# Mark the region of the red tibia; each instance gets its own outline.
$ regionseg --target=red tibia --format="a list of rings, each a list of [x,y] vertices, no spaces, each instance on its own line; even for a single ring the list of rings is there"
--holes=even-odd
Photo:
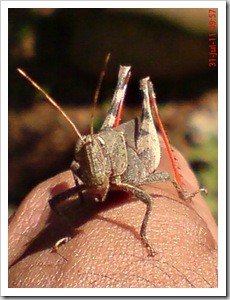
[[[113,128],[119,126],[120,121],[121,119],[121,115],[123,107],[124,99],[120,102],[119,107],[117,113],[117,115],[114,123]]]
[[[121,119],[122,108],[123,109],[124,100],[125,96],[120,102],[119,107],[117,113],[116,119],[114,123],[113,128],[117,127],[117,125],[118,127]],[[125,84],[127,85],[131,76],[131,72],[130,71],[127,77],[126,82]]]
[[[158,125],[164,141],[173,169],[175,177],[175,178],[177,182],[183,191],[183,183],[181,177],[181,176],[179,173],[177,164],[176,159],[173,154],[168,138],[162,123],[158,112],[158,109],[156,101],[156,98],[152,85],[150,89],[151,91],[150,95],[150,99],[154,112]]]

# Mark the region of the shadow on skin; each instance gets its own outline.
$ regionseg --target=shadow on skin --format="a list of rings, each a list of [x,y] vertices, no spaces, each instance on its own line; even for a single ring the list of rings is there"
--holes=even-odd
[[[154,257],[149,256],[141,241],[139,233],[146,207],[142,202],[121,192],[110,193],[105,203],[93,203],[87,200],[85,204],[70,206],[66,212],[70,222],[76,230],[53,213],[48,204],[48,199],[74,185],[71,171],[66,171],[40,184],[26,197],[9,224],[9,287],[126,287],[217,287],[217,227],[206,203],[202,195],[197,195],[192,202],[185,202],[179,199],[174,187],[171,183],[152,183],[141,187],[147,192],[153,195],[154,200],[153,209],[147,229],[147,237],[156,252]],[[175,150],[183,176],[189,191],[195,191],[198,187],[195,176],[191,171],[183,157]],[[70,241],[61,245],[58,249],[58,253],[52,253],[51,248],[58,240],[67,236],[73,237]],[[171,172],[165,152],[163,148],[162,161],[159,171],[164,170]]]

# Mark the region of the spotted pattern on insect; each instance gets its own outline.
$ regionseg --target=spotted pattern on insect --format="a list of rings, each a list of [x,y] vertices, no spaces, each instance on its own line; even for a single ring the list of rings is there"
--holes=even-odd
[[[142,223],[140,232],[141,240],[152,256],[156,253],[147,238],[147,227],[152,209],[153,201],[153,197],[142,189],[141,185],[151,182],[164,181],[169,181],[173,183],[179,195],[183,200],[192,199],[195,195],[201,191],[206,191],[205,189],[201,189],[192,193],[187,192],[182,188],[181,179],[171,151],[170,145],[166,137],[157,109],[153,86],[148,76],[140,81],[140,89],[143,95],[142,112],[141,116],[120,125],[120,115],[122,110],[125,94],[130,76],[130,66],[121,66],[119,71],[117,86],[112,100],[111,107],[99,132],[94,135],[92,124],[93,117],[91,115],[91,134],[86,136],[82,136],[75,125],[51,97],[44,92],[35,82],[20,69],[17,70],[32,83],[47,99],[67,120],[73,128],[79,138],[76,143],[73,162],[70,167],[73,173],[76,186],[49,200],[50,207],[59,215],[64,215],[58,208],[60,203],[69,198],[83,198],[86,192],[91,195],[95,201],[103,201],[105,200],[109,190],[119,190],[127,192],[140,200],[146,205],[146,209]],[[150,102],[151,102],[162,133],[173,166],[176,180],[172,178],[167,172],[158,172],[157,170],[161,157],[161,149],[151,110]],[[56,249],[65,239],[61,240],[56,243]],[[94,98],[94,107],[97,102]]]
[[[108,112],[101,129],[102,130],[106,128],[110,128],[114,127],[115,124],[117,119],[119,118],[118,114],[119,110],[119,108],[122,108],[123,103],[125,96],[126,91],[128,82],[131,74],[130,71],[130,66],[124,67],[126,66],[121,66],[119,71],[118,78],[118,82],[115,91],[112,101],[110,109]]]

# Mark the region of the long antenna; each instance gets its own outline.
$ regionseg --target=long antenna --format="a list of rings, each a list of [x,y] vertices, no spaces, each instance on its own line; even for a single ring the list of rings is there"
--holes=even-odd
[[[94,115],[98,98],[100,90],[102,83],[104,77],[106,72],[106,68],[108,64],[111,55],[112,54],[108,53],[105,59],[105,61],[101,72],[100,75],[97,87],[95,93],[93,101],[93,104],[91,110],[90,127],[90,132],[92,136],[93,134],[93,127]]]
[[[40,91],[51,104],[57,109],[68,122],[72,127],[77,134],[78,136],[82,141],[84,143],[83,137],[82,136],[75,125],[67,115],[62,109],[47,93],[35,82],[23,71],[19,68],[17,68],[17,71],[29,81],[36,89]]]

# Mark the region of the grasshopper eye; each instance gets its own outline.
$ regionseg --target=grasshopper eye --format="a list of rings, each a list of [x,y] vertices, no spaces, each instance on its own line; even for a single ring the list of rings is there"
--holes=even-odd
[[[71,164],[71,166],[70,167],[73,172],[73,173],[77,173],[75,172],[80,168],[80,164],[76,161],[74,160]]]

